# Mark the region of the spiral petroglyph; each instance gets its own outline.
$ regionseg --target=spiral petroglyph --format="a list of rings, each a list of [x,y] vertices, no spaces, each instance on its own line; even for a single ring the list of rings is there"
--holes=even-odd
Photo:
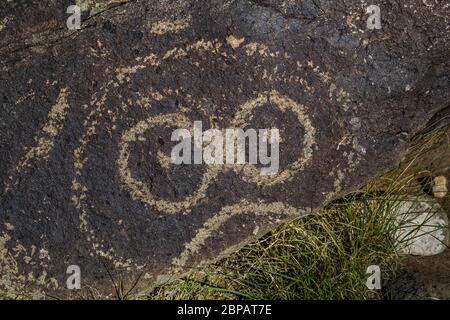
[[[173,202],[154,199],[147,187],[141,182],[133,178],[130,170],[128,166],[128,142],[135,141],[146,131],[153,126],[158,125],[164,126],[171,125],[175,127],[184,128],[188,129],[191,123],[187,118],[177,114],[169,114],[157,117],[153,117],[140,122],[134,127],[124,133],[120,147],[120,155],[118,161],[119,173],[123,182],[128,188],[133,197],[150,205],[163,212],[170,213],[178,212],[183,210],[188,211],[201,199],[206,197],[206,191],[210,182],[215,179],[220,171],[231,169],[232,170],[239,170],[243,172],[246,181],[270,185],[282,182],[290,177],[300,170],[311,160],[315,129],[312,125],[303,108],[290,99],[281,96],[275,91],[260,93],[257,98],[251,100],[239,108],[236,115],[231,124],[236,127],[245,127],[246,121],[251,115],[251,110],[269,101],[273,102],[283,111],[292,108],[296,114],[300,123],[305,126],[306,132],[304,137],[305,145],[301,157],[282,172],[273,177],[268,177],[260,176],[253,166],[245,165],[224,165],[223,169],[216,166],[210,166],[206,172],[198,189],[194,194],[179,202]]]
[[[208,189],[223,174],[230,171],[238,175],[243,182],[256,185],[262,188],[283,184],[305,169],[311,163],[316,145],[316,130],[314,122],[308,113],[310,108],[275,90],[255,91],[233,111],[234,115],[228,120],[222,121],[222,127],[245,127],[269,104],[275,115],[289,112],[293,120],[301,127],[300,148],[297,158],[290,162],[276,176],[261,176],[253,165],[234,165],[206,166],[191,193],[176,200],[165,199],[152,193],[151,188],[134,173],[130,161],[132,144],[147,143],[146,133],[155,128],[189,128],[194,120],[190,112],[207,101],[208,97],[195,98],[180,88],[163,87],[157,89],[150,85],[133,100],[120,98],[112,109],[110,99],[121,88],[125,88],[133,83],[133,77],[140,73],[172,61],[184,60],[192,52],[210,55],[214,58],[227,57],[230,53],[224,49],[225,44],[217,40],[209,41],[203,39],[186,46],[173,48],[159,54],[151,53],[135,59],[135,64],[116,68],[108,81],[91,98],[89,103],[83,106],[86,114],[83,124],[83,131],[73,152],[74,176],[71,183],[72,203],[79,213],[79,229],[90,245],[91,255],[110,260],[115,267],[138,271],[146,268],[146,259],[138,259],[119,252],[108,242],[108,238],[97,233],[97,228],[90,223],[90,216],[95,212],[95,206],[91,205],[89,193],[92,187],[86,184],[86,167],[95,149],[94,142],[100,128],[111,135],[116,134],[115,155],[107,164],[112,166],[118,177],[117,182],[121,191],[129,194],[133,201],[144,204],[149,216],[181,214],[182,219],[188,220],[190,216],[195,216],[197,207],[208,202]],[[311,211],[309,207],[297,207],[279,201],[267,202],[262,199],[248,200],[244,198],[235,203],[231,203],[208,214],[209,218],[195,231],[192,238],[183,244],[181,252],[168,263],[164,272],[179,272],[188,269],[188,263],[207,243],[227,222],[240,215],[257,217],[267,224],[276,224],[283,220],[304,215]],[[36,139],[37,145],[29,150],[17,164],[15,171],[19,172],[32,162],[47,159],[70,110],[67,100],[68,89],[64,88],[49,113],[47,121]],[[330,100],[342,101],[345,106],[349,96],[333,84],[331,75],[321,71],[312,61],[302,62],[296,60],[293,64],[299,72],[288,77],[278,72],[277,67],[257,71],[256,75],[269,84],[291,82],[306,94],[314,96],[315,90],[300,74],[306,70],[318,79],[325,87],[330,88]],[[177,112],[149,115],[128,126],[118,126],[120,115],[134,108],[152,112],[153,105],[165,100],[169,96],[184,96],[186,105],[179,105]],[[234,51],[240,50],[248,58],[273,59],[291,59],[290,55],[271,52],[267,46],[261,43],[253,42],[248,44],[243,43],[241,47],[233,46]],[[165,173],[174,168],[163,151],[158,150],[156,159]],[[217,124],[218,117],[214,114],[207,114],[206,121],[220,131],[221,125]],[[191,67],[202,69],[201,61],[188,61]],[[118,219],[115,226],[120,226],[122,219]],[[107,210],[117,211],[113,206]],[[7,184],[6,191],[11,188]]]
[[[118,155],[115,163],[122,189],[129,193],[134,201],[139,201],[156,210],[160,214],[173,214],[180,213],[187,217],[195,214],[195,208],[199,203],[208,201],[207,191],[210,185],[221,173],[231,170],[242,174],[242,178],[245,182],[254,183],[263,187],[276,185],[288,180],[301,171],[311,162],[314,150],[316,130],[305,106],[276,91],[255,92],[253,97],[239,106],[228,125],[232,127],[246,127],[251,119],[255,116],[254,111],[268,103],[273,104],[277,112],[292,112],[294,119],[304,129],[301,151],[297,159],[285,167],[281,172],[274,176],[261,176],[254,166],[246,165],[207,166],[198,184],[192,193],[178,201],[168,200],[155,196],[146,184],[133,174],[129,164],[130,150],[130,143],[144,143],[148,140],[144,137],[146,132],[155,127],[189,128],[193,121],[183,110],[191,110],[197,102],[186,93],[189,106],[181,107],[179,112],[154,116],[141,120],[130,128],[123,130],[118,145]],[[137,63],[132,66],[118,68],[112,81],[100,92],[92,99],[90,117],[85,123],[85,133],[80,140],[81,146],[75,150],[74,156],[76,168],[76,174],[73,184],[73,202],[80,211],[80,228],[92,245],[92,250],[99,256],[110,259],[116,266],[142,268],[144,264],[140,264],[130,257],[125,257],[116,253],[114,248],[108,247],[106,240],[98,237],[94,229],[89,226],[89,208],[87,201],[89,190],[80,180],[85,162],[89,155],[84,149],[94,135],[100,118],[108,112],[106,97],[109,91],[132,82],[132,76],[142,70],[161,65],[164,61],[182,59],[192,51],[206,53],[216,56],[224,56],[228,54],[222,49],[224,44],[216,40],[212,41],[201,40],[184,47],[169,49],[159,57],[153,53],[136,59]],[[247,201],[245,206],[238,204],[229,206],[212,215],[182,252],[180,258],[174,258],[172,263],[178,267],[184,266],[189,256],[199,250],[200,243],[204,244],[214,231],[219,230],[221,225],[239,213],[252,214],[259,216],[275,212],[274,207],[287,216],[299,216],[307,212],[309,208],[296,208],[282,202],[266,203],[260,201],[253,203]],[[273,53],[263,44],[253,42],[241,48],[249,58],[257,55],[263,58],[267,57],[275,59],[281,58],[288,59],[288,55]],[[306,68],[315,75],[326,85],[332,85],[331,76],[322,71],[309,60],[307,63],[295,62],[295,66],[299,69]],[[310,95],[315,91],[299,76],[288,80],[300,84],[300,88]],[[264,70],[260,76],[271,81],[286,81],[278,73]],[[177,92],[177,88],[164,88],[161,94],[151,87],[149,97],[159,96],[162,101],[165,93]],[[201,68],[198,62],[190,63],[195,67]],[[346,96],[345,91],[336,91],[342,96]],[[152,109],[151,103],[147,103],[147,108]],[[127,104],[127,108],[132,108],[134,104]]]

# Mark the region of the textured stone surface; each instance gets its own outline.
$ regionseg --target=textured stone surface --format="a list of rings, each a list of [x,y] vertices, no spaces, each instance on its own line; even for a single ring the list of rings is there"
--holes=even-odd
[[[399,226],[396,237],[399,241],[399,253],[424,256],[430,256],[439,254],[445,251],[449,244],[449,226],[447,214],[441,207],[439,203],[434,198],[427,196],[421,196],[414,199],[401,201],[395,206],[395,213],[397,216],[397,222]]]
[[[81,267],[83,289],[93,288],[101,297],[113,293],[111,278],[129,288],[143,289],[223,255],[281,223],[322,207],[325,203],[368,182],[399,162],[412,136],[422,128],[433,115],[450,104],[449,9],[445,2],[426,5],[421,1],[379,1],[383,17],[382,30],[366,31],[366,4],[358,0],[330,1],[100,1],[76,1],[83,9],[82,31],[66,30],[66,9],[72,1],[12,1],[0,3],[0,286],[2,297],[76,294],[65,289],[67,266],[75,264]],[[281,169],[276,177],[262,177],[251,166],[172,166],[167,160],[173,145],[169,138],[176,127],[192,127],[193,121],[203,121],[205,129],[237,126],[281,129],[280,157]]]

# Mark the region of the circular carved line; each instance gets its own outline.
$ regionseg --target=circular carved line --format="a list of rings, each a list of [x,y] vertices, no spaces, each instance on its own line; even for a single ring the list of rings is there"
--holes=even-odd
[[[307,164],[311,161],[313,153],[313,147],[315,143],[315,137],[316,131],[303,105],[299,104],[287,97],[274,90],[270,92],[259,93],[258,97],[244,104],[236,115],[233,121],[233,125],[239,127],[244,127],[251,116],[251,112],[256,108],[264,104],[268,101],[274,103],[283,112],[290,110],[296,114],[298,122],[304,127],[305,133],[303,137],[303,144],[302,153],[296,161],[292,163],[283,171],[272,176],[262,176],[257,168],[252,165],[244,165],[244,180],[246,181],[268,186],[278,184],[292,179],[295,174],[304,169]]]

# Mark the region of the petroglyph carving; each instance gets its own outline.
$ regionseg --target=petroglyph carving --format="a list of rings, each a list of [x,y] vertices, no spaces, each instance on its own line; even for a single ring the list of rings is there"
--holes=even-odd
[[[163,199],[155,196],[147,185],[134,175],[129,163],[131,143],[148,141],[144,138],[147,131],[157,126],[176,128],[190,128],[193,120],[181,112],[152,116],[138,122],[131,127],[123,131],[118,147],[117,168],[122,185],[135,201],[139,201],[157,210],[162,214],[192,214],[198,204],[207,199],[207,191],[211,184],[224,172],[231,170],[242,173],[242,179],[249,183],[254,183],[262,187],[279,184],[290,179],[305,168],[311,160],[315,143],[316,130],[304,106],[274,90],[256,93],[254,97],[240,106],[229,123],[230,127],[246,127],[253,116],[256,109],[263,107],[267,104],[272,104],[281,112],[292,112],[300,126],[304,127],[304,134],[301,139],[303,146],[299,158],[286,166],[283,171],[274,176],[261,176],[258,169],[250,165],[237,165],[209,166],[203,174],[198,185],[192,193],[177,201]],[[81,212],[80,228],[87,236],[96,254],[112,260],[118,266],[127,266],[144,267],[134,262],[131,258],[118,257],[111,248],[107,251],[103,250],[103,240],[98,240],[95,235],[95,230],[89,228],[88,217],[88,207],[86,203],[88,188],[82,185],[79,178],[82,174],[83,164],[88,156],[83,149],[94,135],[98,122],[98,118],[106,108],[105,104],[106,96],[110,89],[131,82],[131,77],[140,70],[160,65],[162,60],[173,59],[180,59],[185,56],[191,51],[207,52],[216,55],[226,55],[221,50],[223,44],[217,41],[211,42],[201,40],[184,48],[173,48],[162,54],[160,58],[155,54],[151,53],[144,57],[137,58],[138,63],[133,66],[118,68],[114,81],[107,84],[103,90],[97,94],[100,98],[93,97],[91,106],[97,111],[90,114],[93,118],[85,122],[86,126],[84,135],[74,155],[77,171],[73,184],[74,195],[73,199],[74,203]],[[286,215],[301,215],[308,211],[308,208],[294,208],[284,203],[248,203],[244,206],[237,204],[219,212],[199,230],[197,236],[192,240],[196,245],[196,250],[191,250],[188,244],[180,259],[173,259],[178,267],[185,264],[189,252],[196,253],[199,245],[204,242],[214,230],[220,229],[220,224],[226,222],[233,216],[239,214],[241,208],[243,214],[262,215],[262,208],[277,208]],[[271,53],[263,44],[253,43],[248,47],[244,47],[245,54],[251,56],[256,55],[276,57],[280,55]],[[310,61],[305,65],[321,79],[328,83],[332,77],[323,72]],[[304,64],[297,62],[297,68],[304,68]],[[195,106],[197,102],[190,99],[191,107]],[[166,163],[161,165],[167,169],[172,167]],[[149,90],[155,92],[154,87]],[[157,151],[160,156],[162,151]]]

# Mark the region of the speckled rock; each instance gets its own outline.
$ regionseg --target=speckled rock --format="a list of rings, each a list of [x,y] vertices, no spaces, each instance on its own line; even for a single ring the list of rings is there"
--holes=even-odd
[[[400,228],[397,232],[396,237],[399,241],[399,253],[424,256],[432,256],[444,252],[449,245],[450,232],[447,214],[441,207],[437,201],[433,198],[428,196],[422,196],[409,200],[401,201],[395,207],[398,223]]]
[[[113,297],[113,280],[136,294],[174,275],[178,275],[223,256],[282,223],[318,209],[330,201],[361,186],[399,163],[413,137],[435,113],[450,105],[449,8],[444,2],[426,4],[419,0],[381,0],[382,29],[366,30],[367,4],[358,0],[328,1],[232,0],[76,1],[82,9],[82,30],[66,29],[67,8],[73,1],[9,1],[0,2],[0,296],[7,297],[79,296],[89,292],[102,297]],[[239,125],[246,128],[278,128],[280,132],[280,172],[275,176],[262,176],[251,166],[172,165],[168,160],[172,146],[171,134],[175,128],[191,128],[194,121],[202,121],[206,128],[222,129]],[[82,290],[69,290],[66,286],[69,265],[80,266]]]

